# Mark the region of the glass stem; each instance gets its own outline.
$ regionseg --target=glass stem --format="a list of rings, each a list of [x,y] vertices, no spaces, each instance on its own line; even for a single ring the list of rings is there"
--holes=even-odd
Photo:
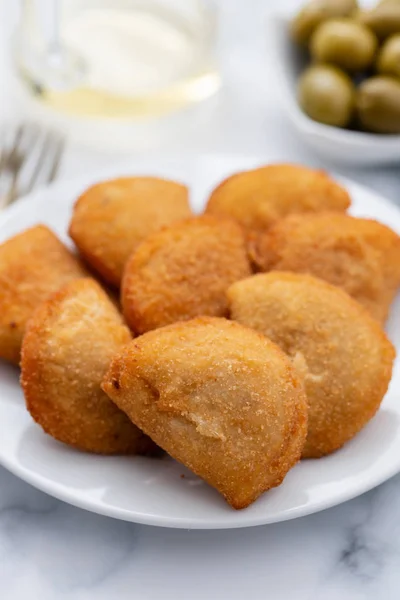
[[[51,35],[49,43],[49,54],[54,58],[61,58],[62,51],[60,34],[61,16],[61,0],[50,0],[50,8],[51,12],[50,16],[51,28]]]

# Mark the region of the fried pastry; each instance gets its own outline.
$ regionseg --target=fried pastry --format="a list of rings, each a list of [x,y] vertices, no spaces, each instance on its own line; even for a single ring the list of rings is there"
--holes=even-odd
[[[342,212],[346,211],[350,204],[350,197],[346,190],[327,175],[324,171],[293,164],[272,164],[263,167],[233,175],[221,183],[211,194],[206,209],[206,213],[234,218],[251,234],[262,233],[282,217],[292,213],[310,213],[326,210]]]
[[[247,276],[251,273],[244,236],[239,225],[233,221],[209,216],[203,216],[182,221],[148,237],[131,256],[125,269],[121,295],[124,315],[129,325],[139,334],[165,325],[203,315],[216,316],[226,316],[227,306],[225,291],[230,284],[239,279]]]
[[[91,187],[80,196],[75,205],[69,229],[69,233],[87,263],[109,284],[119,287],[125,263],[136,246],[148,235],[167,225],[191,215],[188,199],[188,191],[185,186],[175,182],[152,177],[134,177],[117,179],[101,182]]]
[[[389,385],[395,353],[391,344],[374,318],[344,291],[312,276],[277,271],[266,274],[259,274],[233,284],[227,292],[230,304],[231,317],[243,325],[255,329],[277,344],[292,360],[300,375],[303,375],[309,406],[308,436],[303,452],[303,457],[319,457],[337,450],[358,433],[375,414]]]
[[[342,288],[369,310],[371,314],[381,322],[385,321],[392,301],[400,284],[400,237],[388,227],[374,220],[357,218],[342,214],[326,212],[310,215],[291,215],[280,221],[268,232],[260,236],[252,251],[252,257],[260,271],[280,270],[311,274]]]
[[[103,388],[115,403],[144,431],[159,445],[178,461],[184,464],[218,490],[235,509],[245,508],[265,491],[280,484],[289,470],[298,460],[302,450],[307,430],[307,405],[303,387],[288,358],[277,346],[256,332],[225,319],[205,317],[178,323],[147,333],[131,342],[113,362],[104,380]]]
[[[37,225],[20,233],[9,239],[0,245],[0,357],[15,364],[19,363],[21,345],[27,322],[39,304],[64,284],[73,279],[88,275],[79,262],[54,234],[50,229],[43,225]]]
[[[22,347],[21,381],[28,409],[33,418],[45,431],[57,440],[85,451],[101,454],[121,454],[144,453],[154,450],[155,446],[102,391],[100,384],[114,354],[121,350],[132,338],[119,313],[103,289],[93,280],[88,278],[70,282],[40,306],[29,323]]]

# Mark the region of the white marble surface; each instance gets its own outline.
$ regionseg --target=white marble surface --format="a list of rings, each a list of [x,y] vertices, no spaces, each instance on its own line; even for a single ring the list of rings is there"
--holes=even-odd
[[[165,530],[128,524],[90,514],[57,501],[37,491],[0,468],[0,598],[6,600],[37,598],[41,600],[102,600],[114,598],[136,600],[188,600],[207,599],[238,600],[244,597],[253,600],[397,600],[400,596],[400,475],[366,495],[341,506],[307,518],[271,526],[244,530],[210,532]],[[262,0],[220,0],[223,16],[221,35],[221,56],[226,85],[218,107],[206,123],[190,133],[180,131],[170,140],[158,143],[157,151],[214,152],[269,153],[272,143],[277,158],[299,160],[317,165],[321,164],[294,135],[281,111],[277,98],[272,67],[264,50],[262,12],[274,3]],[[14,104],[9,94],[9,61],[7,53],[7,39],[14,12],[13,2],[0,0],[0,118],[14,113]],[[339,171],[379,191],[394,201],[400,202],[400,171],[398,166],[382,169]],[[67,177],[118,158],[69,145],[60,176]]]

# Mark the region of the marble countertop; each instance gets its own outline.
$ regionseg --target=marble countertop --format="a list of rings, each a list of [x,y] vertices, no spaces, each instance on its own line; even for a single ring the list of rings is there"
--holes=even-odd
[[[309,517],[270,526],[230,531],[187,531],[163,529],[129,524],[90,514],[57,501],[39,492],[2,470],[0,476],[0,597],[9,600],[25,600],[29,597],[45,600],[108,600],[112,598],[140,600],[160,600],[164,598],[178,600],[228,599],[275,600],[397,600],[399,596],[400,573],[398,568],[400,548],[400,477],[395,478],[371,492],[341,506]]]
[[[297,600],[398,600],[400,592],[400,475],[359,498],[333,509],[294,521],[252,529],[225,531],[187,531],[160,529],[115,521],[79,510],[47,496],[0,468],[0,598],[7,600],[38,598],[42,600],[108,600],[112,598],[136,600],[189,600],[206,599]],[[395,202],[400,202],[400,167],[349,170],[324,164],[307,150],[291,129],[277,99],[273,68],[265,51],[261,14],[268,8],[268,0],[220,0],[222,16],[220,38],[220,53],[225,85],[218,104],[206,122],[196,130],[179,133],[153,150],[181,152],[227,152],[270,154],[273,147],[275,157],[331,168],[377,190]],[[16,110],[8,93],[9,61],[7,40],[14,14],[13,4],[0,0],[0,117],[12,116]],[[109,163],[111,156],[69,144],[60,176],[66,177]]]

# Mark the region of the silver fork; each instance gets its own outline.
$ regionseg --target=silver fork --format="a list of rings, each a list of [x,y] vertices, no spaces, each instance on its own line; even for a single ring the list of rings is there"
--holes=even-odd
[[[50,182],[56,177],[60,164],[64,148],[64,139],[58,134],[51,131],[45,131],[35,124],[31,123],[22,123],[11,129],[4,129],[0,136],[0,209],[12,204],[18,197],[29,192],[38,185]]]

